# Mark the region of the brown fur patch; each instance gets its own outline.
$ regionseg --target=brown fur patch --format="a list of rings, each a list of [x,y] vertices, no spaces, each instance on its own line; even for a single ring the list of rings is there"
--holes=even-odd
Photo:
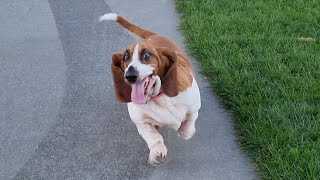
[[[124,78],[123,57],[124,54],[122,53],[117,53],[112,56],[112,62],[111,66],[114,83],[115,92],[117,100],[121,102],[131,102],[131,86],[125,82]]]
[[[191,65],[187,58],[185,58],[182,54],[178,53],[175,52],[168,48],[159,48],[158,51],[162,61],[169,61],[170,63],[169,68],[162,79],[163,84],[162,85],[162,89],[164,93],[168,96],[172,97],[176,96],[181,92],[185,90],[189,87],[191,87],[193,78],[192,75],[193,73]]]

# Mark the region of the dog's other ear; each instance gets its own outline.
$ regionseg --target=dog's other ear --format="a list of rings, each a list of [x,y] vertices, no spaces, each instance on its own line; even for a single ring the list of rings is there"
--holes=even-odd
[[[161,61],[166,64],[166,70],[165,74],[162,79],[162,89],[163,93],[170,97],[172,97],[176,96],[181,92],[185,90],[192,85],[192,79],[193,81],[192,73],[191,75],[192,71],[191,65],[187,59],[182,57],[181,55],[177,56],[179,55],[174,51],[168,48],[158,48],[157,50]]]
[[[131,86],[126,83],[124,79],[124,68],[122,64],[123,62],[123,53],[117,53],[112,56],[112,62],[111,66],[114,84],[115,92],[116,97],[118,101],[123,102],[131,102]]]

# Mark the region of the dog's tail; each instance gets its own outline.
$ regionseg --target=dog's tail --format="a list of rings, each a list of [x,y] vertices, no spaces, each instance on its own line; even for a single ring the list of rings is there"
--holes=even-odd
[[[144,39],[152,35],[154,35],[156,34],[152,32],[141,28],[136,25],[129,22],[125,19],[123,17],[119,16],[116,14],[112,13],[108,13],[100,17],[100,22],[106,20],[116,21],[125,28],[127,29],[138,36],[139,36]]]

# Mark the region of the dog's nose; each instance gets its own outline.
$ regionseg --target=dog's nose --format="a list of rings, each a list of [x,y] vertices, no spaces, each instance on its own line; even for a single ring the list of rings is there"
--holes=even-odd
[[[125,77],[128,82],[133,84],[137,81],[139,74],[139,72],[133,68],[131,65],[125,74]]]

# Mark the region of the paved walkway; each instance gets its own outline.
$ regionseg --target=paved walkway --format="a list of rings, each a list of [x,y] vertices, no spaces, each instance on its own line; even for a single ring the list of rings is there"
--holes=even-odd
[[[98,17],[104,13],[115,12],[135,23],[150,30],[170,37],[183,45],[183,38],[177,30],[178,20],[172,1],[164,0],[143,0],[137,1],[121,0],[80,0],[76,1],[54,0],[43,1],[39,0],[20,1],[15,0],[0,2],[0,134],[0,179],[167,179],[256,179],[255,173],[247,158],[239,149],[229,115],[220,105],[202,76],[198,74],[197,79],[201,90],[202,106],[197,123],[197,134],[189,141],[181,140],[172,130],[162,130],[169,152],[168,162],[159,168],[150,167],[147,163],[148,149],[130,119],[125,105],[114,101],[112,80],[109,66],[113,52],[121,51],[138,39],[114,22],[98,23]]]

